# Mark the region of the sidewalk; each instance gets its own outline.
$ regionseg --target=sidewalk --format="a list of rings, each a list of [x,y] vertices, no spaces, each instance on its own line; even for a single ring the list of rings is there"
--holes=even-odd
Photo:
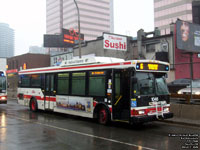
[[[198,127],[200,127],[200,120],[195,120],[189,119],[179,118],[174,116],[173,118],[167,119],[162,122],[165,122],[172,123],[186,125]]]

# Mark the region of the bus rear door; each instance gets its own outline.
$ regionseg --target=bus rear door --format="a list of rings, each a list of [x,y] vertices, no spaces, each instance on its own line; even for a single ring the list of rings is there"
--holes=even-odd
[[[46,74],[45,79],[45,95],[44,102],[45,100],[44,104],[45,103],[44,107],[45,105],[45,109],[53,110],[54,103],[56,100],[55,93],[56,95],[55,86],[55,75],[53,74]]]
[[[112,100],[113,116],[113,120],[124,121],[129,121],[130,115],[130,79],[131,73],[130,69],[120,69],[116,70],[113,70],[113,93]]]

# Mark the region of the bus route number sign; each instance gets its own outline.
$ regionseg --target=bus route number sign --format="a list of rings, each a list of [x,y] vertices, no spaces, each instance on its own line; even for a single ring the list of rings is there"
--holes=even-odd
[[[162,64],[150,63],[137,63],[136,68],[138,70],[146,70],[161,71],[169,71],[169,66],[167,65]]]

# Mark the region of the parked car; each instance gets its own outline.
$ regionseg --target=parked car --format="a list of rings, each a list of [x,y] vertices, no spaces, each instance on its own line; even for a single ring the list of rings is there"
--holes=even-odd
[[[195,95],[200,95],[200,79],[195,79],[197,80],[193,80],[192,83],[192,94]],[[191,94],[191,85],[189,85],[185,88],[181,89],[176,93],[181,94]]]
[[[178,79],[171,82],[167,84],[168,86],[169,92],[172,93],[176,93],[181,89],[185,88],[190,85],[190,79],[186,78],[181,78],[183,79]]]

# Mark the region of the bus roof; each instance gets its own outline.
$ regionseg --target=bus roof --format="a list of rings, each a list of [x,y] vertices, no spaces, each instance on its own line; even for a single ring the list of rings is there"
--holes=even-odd
[[[107,69],[116,68],[120,69],[132,67],[136,68],[136,64],[139,63],[154,63],[166,65],[169,65],[169,63],[160,61],[152,60],[133,60],[125,61],[122,59],[106,57],[92,57],[90,58],[86,58],[70,60],[62,62],[60,66],[47,67],[41,68],[30,69],[24,70],[19,71],[19,75],[24,74],[31,74],[50,73],[60,72],[71,71],[77,71],[90,70]],[[168,72],[166,71],[168,70],[164,71],[162,72]],[[143,71],[145,71],[144,69]]]
[[[124,62],[124,59],[117,58],[111,57],[86,57],[88,58],[76,59],[62,61],[62,63],[60,65],[61,67],[70,66],[84,65],[88,64],[92,64],[105,63],[109,63],[120,62]]]

